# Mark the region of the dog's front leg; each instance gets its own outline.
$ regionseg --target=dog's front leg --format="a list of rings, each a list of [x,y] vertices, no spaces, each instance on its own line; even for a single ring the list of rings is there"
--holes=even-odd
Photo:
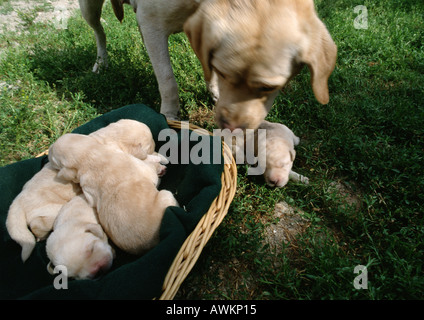
[[[137,11],[137,18],[139,23],[140,31],[156,76],[159,88],[161,99],[161,105],[160,112],[165,115],[168,120],[174,120],[178,119],[179,103],[178,85],[177,85],[171,64],[168,47],[168,36],[167,32],[148,23],[139,15],[139,11]]]
[[[304,184],[309,184],[309,178],[306,177],[295,172],[291,170],[289,174],[289,179],[293,180],[294,181],[300,182]]]
[[[219,97],[218,77],[218,76],[215,71],[212,71],[211,78],[209,82],[207,82],[207,86],[208,90],[210,93],[215,104],[218,101]]]
[[[95,34],[97,49],[97,58],[92,71],[97,73],[103,68],[107,68],[108,64],[108,60],[106,46],[106,36],[103,28],[100,21],[102,9],[103,4],[104,0],[79,0],[80,9],[83,17],[91,28],[92,28]]]

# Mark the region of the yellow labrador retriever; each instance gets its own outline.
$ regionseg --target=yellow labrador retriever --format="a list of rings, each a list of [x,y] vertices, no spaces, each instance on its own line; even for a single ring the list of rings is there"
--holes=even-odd
[[[202,65],[206,82],[216,102],[216,121],[221,128],[249,128],[256,129],[264,119],[280,89],[307,64],[311,74],[312,88],[316,98],[320,103],[325,104],[329,102],[328,79],[335,67],[337,48],[324,24],[318,17],[312,0],[122,0],[111,0],[115,13],[119,20],[123,19],[123,3],[130,4],[136,13],[138,24],[158,82],[161,99],[161,112],[168,118],[177,118],[179,107],[178,89],[169,59],[168,44],[169,35],[184,29],[194,50]],[[95,72],[107,64],[106,37],[100,22],[103,0],[79,0],[82,15],[95,32],[97,47],[97,60],[93,68]]]
[[[57,176],[58,170],[54,169],[49,162],[40,171],[25,184],[22,191],[14,200],[9,210],[6,222],[6,226],[11,238],[22,246],[21,258],[25,262],[31,254],[35,246],[37,240],[44,240],[52,229],[56,217],[61,207],[81,191],[80,186]],[[90,134],[97,142],[107,145],[117,151],[128,153],[140,159],[145,159],[153,153],[155,146],[151,131],[148,126],[143,123],[129,119],[122,119]]]
[[[263,121],[259,127],[259,129],[266,130],[266,135],[265,144],[259,144],[258,147],[259,152],[264,149],[266,153],[266,166],[264,174],[264,177],[267,184],[272,187],[283,187],[288,183],[289,179],[307,184],[309,183],[309,179],[297,173],[292,170],[293,163],[295,159],[296,153],[294,147],[299,144],[300,139],[286,126],[282,124]]]
[[[50,163],[48,163],[24,185],[23,189],[11,204],[6,221],[6,227],[11,238],[21,245],[22,248],[21,257],[24,262],[29,258],[36,244],[36,240],[44,240],[52,229],[53,224],[61,207],[75,196],[81,192],[80,187],[76,184],[57,177],[58,171],[52,167]]]
[[[129,119],[122,119],[118,121],[110,124],[90,134],[94,138],[99,142],[105,145],[111,146],[117,150],[130,154],[137,158],[145,160],[148,155],[153,154],[155,147],[155,143],[150,128],[145,124],[135,120]]]
[[[64,134],[49,148],[49,159],[55,169],[60,170],[58,175],[64,179],[79,183],[89,204],[97,209],[99,221],[109,238],[121,249],[132,254],[141,254],[155,246],[159,241],[159,229],[165,209],[169,206],[178,206],[177,202],[171,192],[157,189],[159,177],[163,171],[159,156],[149,156],[144,161],[122,152],[116,152],[114,148],[97,142],[93,137],[77,134]]]
[[[307,184],[309,183],[309,179],[293,171],[292,168],[296,155],[295,146],[299,144],[300,140],[293,132],[293,131],[283,124],[266,121],[264,120],[257,130],[247,130],[243,131],[239,129],[231,132],[223,129],[222,136],[227,144],[231,146],[233,155],[237,164],[246,163],[254,167],[253,171],[250,167],[247,172],[253,175],[263,174],[266,183],[270,186],[279,188],[284,186],[288,183],[289,179]]]
[[[112,248],[108,243],[108,239],[98,221],[96,210],[89,205],[83,194],[73,198],[61,208],[54,224],[53,231],[47,239],[46,246],[46,251],[50,261],[48,268],[49,272],[53,274],[54,272],[53,266],[62,266],[66,267],[68,277],[79,279],[93,279],[100,273],[105,272],[110,269],[114,256],[114,252]]]

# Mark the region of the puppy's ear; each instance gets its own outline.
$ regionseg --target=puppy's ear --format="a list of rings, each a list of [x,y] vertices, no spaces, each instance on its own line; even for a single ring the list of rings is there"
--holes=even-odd
[[[293,134],[293,142],[294,146],[297,146],[300,142],[300,138]]]
[[[327,104],[329,100],[328,80],[335,67],[337,55],[337,48],[324,24],[316,17],[315,21],[316,25],[312,25],[311,28],[314,28],[314,32],[309,33],[309,47],[301,59],[309,68],[311,75],[311,82],[313,91],[316,98],[321,104]]]
[[[101,239],[103,239],[105,236],[105,232],[104,234],[103,230],[99,224],[91,223],[86,226],[85,232],[91,233],[97,237]]]
[[[206,82],[210,82],[212,75],[212,71],[211,62],[212,52],[215,41],[213,40],[215,32],[211,29],[209,25],[205,14],[201,7],[184,23],[184,31],[188,38],[195,53],[202,65]]]
[[[289,153],[290,153],[290,158],[292,162],[295,160],[296,152],[293,148]]]
[[[68,168],[63,168],[58,172],[57,177],[65,180],[70,181],[77,183],[79,182],[77,178],[77,171],[76,169]]]

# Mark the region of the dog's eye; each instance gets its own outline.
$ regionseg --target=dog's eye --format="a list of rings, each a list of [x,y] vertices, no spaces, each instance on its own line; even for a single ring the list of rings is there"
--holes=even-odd
[[[262,93],[269,93],[274,91],[278,88],[274,86],[263,86],[258,88],[258,91]]]
[[[226,77],[223,73],[218,70],[219,69],[214,68],[214,70],[217,74],[219,76],[224,79],[226,79]]]

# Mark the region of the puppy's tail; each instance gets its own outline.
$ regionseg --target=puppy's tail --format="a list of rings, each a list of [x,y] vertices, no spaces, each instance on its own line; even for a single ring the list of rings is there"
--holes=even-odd
[[[36,242],[35,236],[33,234],[29,229],[27,224],[25,211],[16,203],[12,203],[11,207],[10,207],[6,221],[6,226],[10,236],[13,240],[20,244],[22,248],[21,256],[23,263],[27,260],[31,254],[35,246]]]
[[[112,7],[115,14],[115,15],[121,23],[124,17],[124,12],[123,5],[125,1],[121,0],[111,0]]]

